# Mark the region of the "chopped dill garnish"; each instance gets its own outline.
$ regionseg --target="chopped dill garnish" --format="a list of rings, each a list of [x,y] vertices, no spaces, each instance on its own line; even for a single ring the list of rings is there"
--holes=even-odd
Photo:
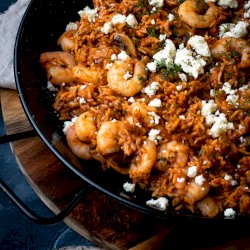
[[[154,28],[149,29],[147,31],[149,36],[155,37],[158,38],[159,36],[159,32]]]
[[[173,63],[169,63],[165,69],[164,67],[162,71],[163,73],[166,78],[170,78],[171,76],[171,78],[176,77],[178,73],[182,71],[182,70],[181,66],[178,65]]]

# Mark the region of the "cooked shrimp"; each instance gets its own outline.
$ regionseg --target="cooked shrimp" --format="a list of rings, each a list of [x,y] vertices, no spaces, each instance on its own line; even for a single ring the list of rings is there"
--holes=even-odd
[[[151,140],[147,139],[143,144],[141,148],[138,151],[138,156],[137,154],[133,160],[132,160],[129,171],[129,175],[134,181],[138,181],[143,179],[147,179],[150,174],[156,159],[156,147],[155,143]]]
[[[134,67],[134,73],[132,77],[126,80],[126,75],[132,71],[132,64],[131,64],[127,61],[116,60],[113,64],[108,72],[107,76],[108,86],[117,93],[127,97],[129,97],[133,96],[139,92],[143,89],[143,84],[147,77],[147,74],[145,64],[141,61],[136,60]]]
[[[91,148],[90,144],[85,143],[79,140],[79,139],[76,134],[75,125],[72,125],[67,131],[66,135],[66,139],[69,146],[73,153],[78,157],[82,159],[89,160],[93,159],[93,158],[90,151],[91,149]]]
[[[176,141],[170,141],[170,142],[163,144],[158,147],[157,160],[157,161],[155,165],[157,169],[164,171],[166,171],[169,166],[180,168],[181,168],[185,167],[188,160],[188,156],[189,148],[188,146]]]
[[[61,46],[62,50],[68,52],[73,51],[75,47],[74,34],[77,32],[74,30],[67,30],[69,31],[65,31],[59,38],[57,44]]]
[[[192,203],[202,199],[203,198],[207,195],[210,189],[210,186],[206,180],[202,185],[197,184],[195,181],[193,181],[188,184],[187,189],[186,195],[187,201],[190,201]]]
[[[238,65],[239,68],[245,68],[250,67],[250,47],[249,43],[245,40],[240,38],[229,37],[225,37],[225,38],[220,39],[213,44],[211,52],[213,56],[217,59],[221,59],[221,58],[227,61],[232,62],[232,58],[236,51],[240,56],[241,54],[241,60],[239,64]]]
[[[123,123],[120,121],[107,121],[103,123],[102,124],[100,128],[97,133],[97,147],[103,155],[104,155],[117,152],[120,150],[120,146],[118,143],[120,137],[119,134],[122,128]]]
[[[72,70],[74,78],[83,83],[91,83],[96,84],[100,81],[102,77],[100,71],[99,71],[96,69],[88,67],[80,66],[82,65],[78,65],[74,67],[73,68]]]
[[[208,28],[214,26],[218,20],[218,17],[222,18],[224,13],[222,9],[222,8],[216,6],[212,3],[208,3],[209,7],[205,14],[203,15],[198,14],[201,10],[203,6],[203,1],[197,0],[199,1],[193,0],[187,0],[179,6],[178,10],[178,14],[180,18],[180,20],[186,23],[192,27],[195,28]]]
[[[203,216],[211,217],[215,217],[219,212],[219,207],[218,203],[212,198],[210,197],[206,197],[197,203],[197,207],[201,212]]]
[[[75,129],[77,137],[82,141],[85,142],[93,144],[95,144],[96,138],[96,133],[97,131],[94,119],[94,116],[89,112],[85,112],[78,117],[75,123]]]
[[[66,52],[57,51],[55,52],[46,52],[41,54],[40,58],[40,62],[42,66],[46,69],[48,79],[51,83],[60,85],[60,84],[73,81],[74,79],[72,72],[72,67],[74,67],[76,63],[74,57],[70,53]]]

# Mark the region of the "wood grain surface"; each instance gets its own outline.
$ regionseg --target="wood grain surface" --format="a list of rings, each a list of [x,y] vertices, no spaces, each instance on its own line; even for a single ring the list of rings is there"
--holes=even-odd
[[[62,164],[44,144],[38,136],[10,143],[15,157],[22,172],[34,190],[41,199],[54,213],[58,213],[82,187],[88,188],[88,192],[83,196],[81,201],[68,217],[63,221],[71,228],[84,237],[105,249],[128,249],[132,250],[165,249],[230,249],[241,250],[250,249],[250,238],[249,229],[239,228],[236,230],[231,229],[232,233],[225,236],[219,235],[213,225],[212,229],[206,226],[199,225],[183,224],[172,227],[155,220],[149,216],[121,205],[95,189],[91,188]],[[6,132],[8,134],[25,131],[32,129],[21,106],[17,92],[12,90],[5,90],[1,89],[1,103]]]

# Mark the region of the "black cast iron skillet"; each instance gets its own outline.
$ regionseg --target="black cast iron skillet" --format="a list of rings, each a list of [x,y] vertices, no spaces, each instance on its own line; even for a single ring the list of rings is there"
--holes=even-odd
[[[128,206],[161,219],[165,221],[178,220],[184,221],[189,220],[193,221],[198,220],[213,222],[249,221],[249,217],[245,217],[237,216],[231,220],[220,217],[211,219],[205,218],[200,215],[195,215],[184,211],[176,212],[170,208],[165,212],[160,211],[146,206],[146,200],[150,199],[149,194],[137,188],[136,193],[129,197],[125,197],[120,194],[124,192],[122,185],[128,180],[126,176],[123,176],[112,171],[103,172],[100,164],[94,161],[83,161],[74,156],[68,147],[62,132],[62,126],[52,108],[53,101],[53,97],[51,93],[47,88],[47,82],[46,75],[39,63],[39,57],[42,52],[61,50],[57,45],[57,39],[64,31],[67,24],[71,21],[75,21],[79,20],[79,16],[77,12],[82,9],[87,5],[92,6],[91,1],[87,0],[32,0],[23,18],[17,35],[14,58],[14,67],[16,83],[21,102],[26,113],[31,123],[38,134],[43,141],[65,166],[71,170],[83,180],[118,201]]]

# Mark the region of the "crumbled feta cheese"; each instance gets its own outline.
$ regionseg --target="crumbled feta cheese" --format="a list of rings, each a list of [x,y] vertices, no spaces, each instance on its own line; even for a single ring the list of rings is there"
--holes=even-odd
[[[157,66],[156,62],[150,62],[149,64],[148,62],[146,66],[147,68],[150,72],[156,72],[157,68]]]
[[[160,86],[158,82],[155,81],[153,82],[141,91],[143,92],[141,93],[145,93],[149,96],[155,95],[155,94],[159,88]]]
[[[242,38],[244,37],[248,34],[248,30],[247,29],[249,25],[248,23],[243,21],[239,21],[237,24],[231,23],[226,23],[219,26],[219,35],[221,38],[228,37]]]
[[[161,117],[159,116],[154,112],[148,112],[148,115],[152,116],[152,118],[153,118],[150,122],[157,125],[158,123],[159,125],[159,121]]]
[[[241,91],[244,91],[248,89],[248,85],[244,85],[238,89]]]
[[[178,75],[181,80],[181,81],[186,82],[187,82],[187,78],[186,74],[182,73],[178,73]]]
[[[206,180],[202,175],[198,175],[200,176],[196,176],[195,179],[195,183],[201,186]]]
[[[164,0],[148,0],[148,2],[151,6],[158,7],[159,8],[164,6]]]
[[[118,60],[126,61],[128,57],[127,53],[125,51],[121,51],[118,55],[118,57],[117,55]]]
[[[162,139],[162,136],[161,138],[160,133],[161,131],[157,129],[151,129],[148,134],[148,138],[153,141],[157,144],[157,141]]]
[[[106,63],[105,69],[109,69],[108,70],[112,67],[113,63],[108,63],[107,65]]]
[[[227,102],[232,104],[233,105],[237,107],[238,106],[238,102],[237,102],[239,98],[239,96],[234,94],[230,94],[232,95],[228,95],[226,99]]]
[[[135,103],[135,101],[134,97],[130,97],[128,100],[129,103]]]
[[[185,179],[184,177],[177,177],[177,179],[176,179],[178,183],[182,183],[186,180]]]
[[[222,87],[222,89],[227,95],[226,101],[235,106],[238,106],[238,102],[237,102],[239,98],[238,94],[237,96],[236,94],[236,90],[233,90],[232,87],[229,82],[225,82]]]
[[[128,25],[132,28],[134,28],[138,23],[134,15],[133,14],[129,14],[126,18],[126,21]]]
[[[188,168],[187,176],[190,178],[192,178],[196,176],[197,172],[197,166],[192,166]]]
[[[169,21],[173,21],[175,18],[175,16],[171,13],[169,13],[168,16],[167,16]]]
[[[156,25],[154,24],[156,23],[154,19],[152,19],[151,22],[152,25]]]
[[[49,80],[47,83],[47,89],[50,91],[57,91],[57,89]]]
[[[215,138],[218,137],[219,137],[220,134],[228,130],[233,130],[234,128],[234,126],[232,122],[228,122],[226,117],[224,113],[220,113],[219,116],[214,116],[213,120],[214,124],[212,126],[209,132],[210,135]]]
[[[81,90],[83,90],[88,86],[86,85],[82,85],[78,88]]]
[[[181,91],[183,87],[182,85],[177,85],[176,88],[177,91]]]
[[[119,24],[123,24],[126,23],[126,16],[121,14],[117,14],[115,15],[114,15],[111,21],[113,25]]]
[[[232,180],[232,176],[227,174],[224,176],[224,180],[228,181]]]
[[[189,39],[187,44],[191,46],[196,52],[197,54],[208,57],[209,56],[211,55],[207,42],[206,42],[204,37],[198,35],[194,35],[196,36],[193,36]]]
[[[77,117],[74,117],[70,120],[72,121],[65,121],[63,126],[63,130],[62,130],[64,134],[66,134],[68,130],[76,121]]]
[[[141,127],[142,127],[140,123],[138,121],[135,125],[140,128]]]
[[[166,40],[166,34],[161,34],[159,35],[159,39],[162,43],[162,41]]]
[[[153,7],[150,12],[151,13],[155,13],[157,10],[157,8],[155,7]]]
[[[101,32],[105,34],[109,34],[112,30],[112,23],[111,22],[107,22],[107,24],[106,22],[102,28],[101,27]]]
[[[185,73],[187,73],[197,79],[198,75],[204,73],[204,68],[203,68],[206,64],[206,62],[199,56],[193,57],[192,51],[186,48],[182,48],[184,49],[178,49],[176,53],[175,61],[175,64],[180,65],[182,69]]]
[[[237,8],[238,6],[238,1],[236,0],[219,0],[218,3],[218,5],[223,7],[226,8],[228,7],[233,8]]]
[[[176,48],[172,40],[168,39],[167,39],[165,43],[165,45],[164,49],[159,51],[155,54],[153,55],[153,59],[157,62],[164,62],[166,64],[173,63],[174,58],[176,53]]]
[[[153,199],[146,201],[146,205],[147,205],[151,207],[156,208],[163,211],[167,209],[168,203],[168,199],[164,197],[159,197],[159,198],[155,200]]]
[[[217,104],[213,101],[215,100],[210,100],[207,102],[204,100],[202,100],[201,113],[201,115],[205,116],[205,117],[210,115],[214,113],[217,109]]]
[[[158,98],[154,98],[156,99],[151,100],[148,105],[148,106],[155,107],[161,107],[161,100]]]
[[[250,1],[248,1],[248,2],[244,4],[244,7],[245,11],[243,16],[245,17],[243,18],[250,18]]]
[[[123,77],[125,81],[126,80],[127,80],[132,77],[132,76],[128,70],[124,75]]]
[[[216,93],[217,92],[213,89],[210,90],[210,95],[211,97],[215,97]]]
[[[92,9],[88,6],[87,5],[84,9],[84,10],[79,11],[78,13],[82,19],[82,17],[87,17],[89,22],[95,22],[95,18],[98,17],[97,9]]]
[[[224,216],[227,217],[234,217],[236,215],[236,211],[235,213],[234,209],[230,208],[228,208],[224,210]]]
[[[69,22],[66,26],[65,30],[67,31],[70,30],[77,30],[78,26],[77,27],[77,23],[73,22]]]
[[[225,82],[222,87],[222,90],[225,91],[226,94],[235,94],[235,92],[236,91],[232,90],[232,87],[230,83],[229,82]]]
[[[185,116],[184,115],[180,115],[179,118],[179,119],[184,120],[185,120]]]
[[[242,135],[239,139],[240,142],[242,143],[246,141],[246,140]]]
[[[79,99],[79,103],[82,104],[86,104],[86,102],[85,97],[84,99],[83,97]]]
[[[123,187],[126,192],[128,192],[133,193],[135,190],[135,185],[136,184],[127,182],[123,184]]]

